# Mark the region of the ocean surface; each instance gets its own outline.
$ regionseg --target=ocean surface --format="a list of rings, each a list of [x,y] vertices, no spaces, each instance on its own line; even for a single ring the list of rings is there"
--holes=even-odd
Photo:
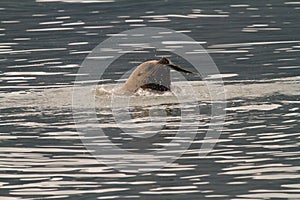
[[[73,0],[0,0],[0,200],[66,199],[88,199],[199,200],[219,200],[300,199],[300,23],[300,1],[269,1],[220,1],[193,1]],[[186,59],[165,49],[154,49],[142,43],[126,45],[140,47],[137,51],[129,52],[113,49],[101,49],[101,51],[115,51],[121,54],[109,67],[100,65],[95,68],[103,71],[102,77],[94,77],[90,74],[80,72],[84,60],[100,43],[125,31],[145,27],[158,27],[172,30],[189,36],[205,49],[220,73],[206,77],[197,74],[182,76],[172,71],[173,93],[155,94],[141,91],[136,95],[124,98],[119,96],[98,94],[98,88],[111,88],[124,82],[130,71],[140,63],[165,56],[187,70],[197,70]],[[211,100],[212,95],[208,82],[217,78],[222,81],[225,97],[222,101],[221,113],[215,113],[220,102]],[[186,43],[165,41],[166,48],[175,49],[183,48]],[[204,55],[203,51],[186,51],[190,55]],[[73,100],[79,80],[81,93]],[[211,121],[223,113],[221,123]],[[85,102],[89,96],[93,97],[91,102]],[[206,144],[212,149],[203,149]],[[109,57],[97,57],[103,60]],[[201,149],[206,153],[201,155]]]

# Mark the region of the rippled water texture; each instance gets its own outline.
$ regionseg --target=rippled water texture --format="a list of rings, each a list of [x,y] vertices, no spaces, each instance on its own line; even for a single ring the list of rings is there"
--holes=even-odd
[[[253,199],[300,199],[300,139],[299,125],[300,43],[300,1],[294,1],[208,1],[135,1],[101,0],[1,0],[0,9],[0,200],[55,199],[194,199],[244,200]],[[102,129],[105,136],[94,135],[88,141],[105,149],[111,141],[120,148],[141,155],[136,157],[120,155],[95,157],[80,140],[87,134],[76,129],[75,120],[85,114],[85,110],[73,117],[72,108],[72,87],[77,76],[87,76],[87,74],[76,74],[84,58],[101,42],[111,36],[135,27],[167,27],[190,36],[205,48],[216,64],[221,74],[208,77],[208,79],[223,77],[227,99],[226,116],[221,137],[217,140],[204,140],[205,134],[210,127],[212,103],[204,81],[198,74],[187,77],[195,91],[196,98],[194,102],[186,101],[182,107],[171,93],[160,95],[142,94],[131,97],[130,120],[117,124],[118,119],[114,114],[122,114],[124,110],[110,110],[111,96],[99,95],[95,97],[97,122],[96,128],[88,120],[79,128]],[[101,79],[87,82],[83,91],[87,94],[95,92],[90,86],[97,82],[100,88],[113,86],[124,82],[123,74],[140,63],[163,56],[171,56],[172,61],[188,70],[194,69],[187,61],[163,49],[150,49],[146,47],[135,52],[124,54],[107,69]],[[142,156],[153,151],[171,148],[174,153],[179,153],[181,145],[190,142],[189,146],[176,161],[168,164],[158,162],[156,157]],[[137,163],[142,167],[156,163],[166,166],[158,170],[143,173],[137,169],[125,172],[113,167]],[[217,143],[205,158],[199,158],[199,149],[204,142]],[[173,88],[186,85],[178,79],[173,71]],[[181,117],[184,110],[192,110],[197,105],[200,112]],[[168,41],[168,48],[181,48],[183,43]],[[184,135],[175,134],[187,131],[195,136],[191,142]],[[201,55],[204,51],[188,51],[187,54]],[[181,91],[189,93],[189,87]]]

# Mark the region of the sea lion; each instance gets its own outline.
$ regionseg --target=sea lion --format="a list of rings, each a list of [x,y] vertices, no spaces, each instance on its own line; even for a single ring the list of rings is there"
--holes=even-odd
[[[153,60],[145,62],[139,65],[132,73],[127,80],[120,89],[121,93],[131,94],[135,93],[139,88],[146,89],[150,89],[156,91],[170,91],[171,80],[170,77],[170,68],[180,72],[187,73],[192,73],[192,72],[181,68],[172,63],[169,59],[163,57],[159,60]]]

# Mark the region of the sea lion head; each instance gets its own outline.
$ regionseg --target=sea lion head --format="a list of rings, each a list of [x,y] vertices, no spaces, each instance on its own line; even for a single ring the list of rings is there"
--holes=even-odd
[[[122,88],[122,90],[129,93],[133,93],[137,91],[139,88],[146,89],[151,89],[157,91],[166,91],[170,90],[171,81],[170,76],[170,69],[173,69],[180,72],[189,73],[193,73],[189,71],[184,69],[183,69],[171,62],[168,58],[162,57],[161,59],[157,60],[148,61],[141,64],[136,68],[125,83]]]

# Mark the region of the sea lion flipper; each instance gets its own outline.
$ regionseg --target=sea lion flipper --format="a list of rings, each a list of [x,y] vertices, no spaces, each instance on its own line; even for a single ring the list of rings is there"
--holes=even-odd
[[[177,71],[187,73],[191,73],[192,75],[193,72],[183,69],[178,66],[172,64],[168,64],[166,65],[173,69]]]
[[[167,58],[163,57],[158,61],[158,64],[161,64],[166,65],[175,70],[180,72],[189,73],[193,73],[193,72],[183,69],[178,66],[177,66],[170,62],[171,61]]]

